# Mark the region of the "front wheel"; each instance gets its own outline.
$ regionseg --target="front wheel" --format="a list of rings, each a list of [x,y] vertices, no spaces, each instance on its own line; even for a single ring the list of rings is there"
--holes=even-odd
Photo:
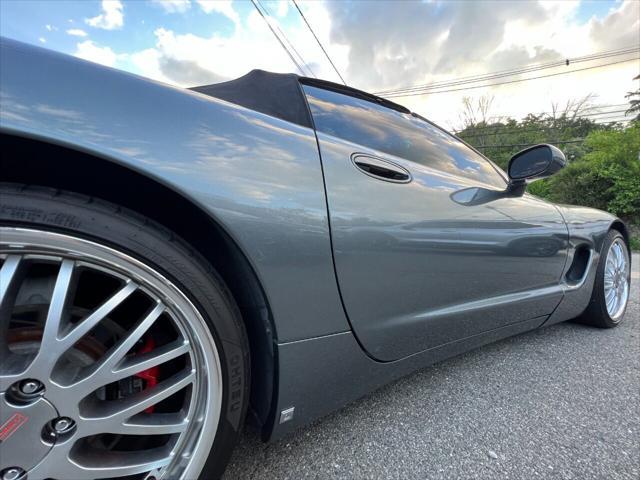
[[[581,316],[576,319],[578,322],[602,328],[612,328],[620,324],[624,316],[629,296],[630,286],[630,258],[628,249],[623,237],[617,230],[610,230],[603,244],[602,251],[598,265],[592,295],[588,306]]]
[[[248,396],[248,351],[246,335],[231,295],[207,262],[169,231],[134,213],[102,201],[59,191],[0,185],[0,426],[0,478],[10,475],[32,479],[60,479],[125,478],[129,480],[214,478],[222,473],[243,422]]]

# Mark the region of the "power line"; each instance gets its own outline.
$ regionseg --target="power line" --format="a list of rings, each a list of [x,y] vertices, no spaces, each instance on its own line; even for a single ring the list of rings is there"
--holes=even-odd
[[[314,72],[309,63],[307,63],[284,32],[280,27],[278,22],[274,18],[271,14],[267,7],[260,2],[260,0],[255,0],[258,4],[266,13],[269,18],[274,19],[274,23],[276,28],[280,34],[288,44],[296,55],[300,61],[302,65],[306,67],[313,77],[317,78]]]
[[[639,47],[627,47],[620,49],[601,52],[571,59],[566,59],[562,61],[558,61],[545,64],[533,64],[529,66],[478,75],[463,77],[456,79],[437,82],[376,92],[376,94],[385,94],[396,93],[415,90],[429,89],[452,86],[467,83],[478,83],[476,82],[512,75],[561,66],[567,66],[571,63],[576,63],[614,56],[622,55],[638,51]]]
[[[571,120],[577,118],[582,118],[594,116],[605,115],[616,113],[626,112],[626,110],[613,110],[600,112],[586,113],[581,113],[573,117],[566,117],[562,116],[554,118],[550,117],[544,120],[552,120],[557,121],[562,119],[566,119]],[[503,124],[501,123],[497,125],[489,125],[481,127],[466,127],[458,132],[458,133],[468,129],[473,133],[488,130],[497,130],[505,128],[519,127],[516,125]],[[609,108],[604,106],[600,108]],[[524,126],[521,122],[520,126]],[[609,106],[614,108],[614,105]]]
[[[274,36],[285,51],[291,60],[296,66],[302,75],[306,75],[302,68],[298,63],[294,57],[280,38],[276,33],[270,23],[257,5],[255,0],[251,0],[253,5],[265,22]]]
[[[585,108],[585,110],[591,110],[603,108],[608,108],[628,106],[628,103],[622,103],[618,104],[603,104],[590,106]],[[532,115],[537,117],[544,115],[558,115],[560,112],[561,116],[564,112],[542,111],[544,112],[531,113],[527,113],[527,116]],[[490,116],[493,118],[512,118],[518,115],[508,114],[494,114]],[[491,125],[486,127],[480,127],[483,128],[491,128]],[[580,113],[578,115],[585,115],[587,114]]]
[[[526,137],[530,137],[532,133],[537,132],[547,135],[548,134],[554,134],[552,126],[551,128],[535,128],[528,130],[522,130],[516,131],[512,133],[507,133],[507,135],[513,135],[517,137],[519,134],[523,134],[527,133]],[[481,135],[456,135],[457,137],[462,139],[470,143],[477,142],[479,138],[487,137],[491,135],[496,137],[502,134],[499,131],[494,133],[488,133]],[[592,122],[596,125],[606,125],[610,123],[624,122],[631,121],[631,119],[617,118],[612,118],[610,119],[605,119],[601,122]],[[492,138],[493,141],[497,140],[497,138]]]
[[[626,117],[620,117],[618,118],[607,118],[597,119],[598,121],[593,123],[595,123],[599,125],[601,125],[613,123],[621,123],[630,122],[634,120],[633,116],[632,118]]]
[[[640,50],[638,47],[626,47],[620,49],[600,52],[580,57],[542,64],[534,64],[522,67],[479,75],[464,77],[458,79],[435,82],[427,84],[412,86],[375,92],[376,95],[387,95],[399,93],[405,93],[410,91],[435,89],[469,83],[476,83],[487,80],[540,70],[562,66],[567,66],[571,63],[577,63],[615,56],[618,56],[636,52]]]
[[[470,135],[464,133],[460,138],[465,140],[493,135],[495,136],[503,134],[506,130],[507,135],[516,135],[533,132],[548,133],[552,130],[557,130],[558,126],[548,125],[539,126],[534,128],[518,129],[518,126],[501,125],[493,127],[484,127],[477,129],[472,129]],[[588,120],[597,125],[604,125],[612,123],[619,123],[630,122],[634,119],[626,115],[619,115],[627,110],[613,110],[615,111],[602,112],[580,115],[574,118],[583,118],[595,115],[602,115],[604,116]],[[488,128],[495,128],[490,132],[478,134],[476,132]],[[454,134],[457,136],[465,130]],[[483,146],[484,149],[494,145]],[[522,145],[518,143],[516,146]],[[512,127],[514,129],[509,131]]]
[[[331,59],[329,55],[316,35],[314,31],[307,20],[305,16],[297,4],[296,0],[291,0],[311,33],[328,60],[336,73],[339,77],[344,85],[347,85],[344,79]]]
[[[521,135],[521,134],[537,132],[545,134],[553,133],[553,131],[557,131],[557,127],[551,126],[542,126],[523,130],[514,130],[510,132],[505,129],[482,134],[463,135],[455,134],[458,137],[476,146],[489,147],[493,145],[483,146],[474,144],[474,139],[491,136],[492,135],[496,137],[503,134],[515,136]],[[593,124],[598,125],[608,125],[612,123],[621,123],[630,122],[634,119],[614,114],[612,117],[599,118],[592,120]]]
[[[384,98],[406,97],[411,96],[445,93],[473,89],[491,87],[500,85],[516,83],[562,75],[604,67],[624,63],[635,60],[640,60],[640,57],[630,59],[607,63],[599,65],[577,69],[565,72],[561,72],[533,77],[489,84],[453,89],[436,91],[434,92],[420,92],[404,94],[385,95]]]
[[[546,126],[539,126],[534,128],[524,129],[519,129],[522,125],[509,125],[501,124],[497,125],[484,127],[468,127],[456,133],[456,135],[463,133],[464,138],[468,138],[481,137],[491,135],[497,135],[510,130],[509,134],[518,134],[530,132],[541,131],[545,129],[554,129],[558,127],[552,125]],[[615,110],[613,111],[581,114],[574,117],[566,117],[566,119],[572,120],[586,118],[594,116],[605,116],[617,114],[615,116],[620,117],[619,113],[625,112],[627,110]],[[594,124],[596,120],[602,120],[605,118],[599,117],[599,118],[590,119]],[[469,134],[464,133],[465,129],[469,129]],[[563,117],[551,119],[554,120],[561,120]],[[485,130],[492,130],[485,133],[477,133],[480,132],[485,132]]]
[[[530,134],[536,132],[543,134],[549,134],[559,130],[555,127],[543,127],[521,130],[515,130],[511,132],[503,130],[501,131],[491,132],[483,134],[462,135],[456,134],[456,136],[472,143],[478,140],[470,140],[492,136],[497,137],[501,135],[518,136],[524,134]],[[631,121],[633,119],[618,116],[614,117],[597,119],[599,121],[593,121],[593,124],[598,125],[603,125],[611,123]]]
[[[541,144],[539,143],[562,144],[568,144],[579,143],[584,142],[585,138],[580,139],[567,141],[543,140],[541,140],[535,143],[511,144],[505,145],[495,144],[497,145],[472,145],[476,148],[503,148],[522,147],[526,147]]]
[[[580,138],[580,139],[561,141],[547,139],[538,141],[534,143],[509,144],[481,145],[473,145],[474,148],[505,148],[526,147],[540,144],[541,143],[548,143],[556,145],[563,144],[572,144],[585,142],[586,138]],[[614,123],[613,121],[608,123]]]
[[[386,95],[382,97],[389,98],[423,95],[445,93],[467,90],[471,89],[491,87],[500,85],[516,83],[562,75],[604,67],[628,62],[634,60],[640,60],[640,57],[603,64],[569,71],[537,76],[523,79],[519,79],[508,81],[484,85],[473,86],[461,88],[445,90],[441,90],[433,92],[420,92],[404,94]]]
[[[492,123],[500,123],[500,125],[491,125],[487,124],[487,120],[482,121],[487,125],[481,127],[473,126],[468,126],[456,132],[458,133],[463,131],[468,128],[473,129],[474,132],[503,127],[509,127],[509,124],[503,124],[501,119],[514,119],[514,117],[519,115],[505,114],[495,114],[490,116]],[[539,117],[545,115],[549,116],[549,118],[560,119],[566,112],[562,112],[559,117],[550,117],[553,115],[558,115],[559,112],[547,111],[542,111],[544,112],[529,113],[519,121],[521,122],[529,116]],[[585,108],[585,110],[590,110],[611,108],[627,106],[629,103],[623,103],[619,104],[601,104]],[[596,113],[578,113],[578,117],[589,115],[596,115],[607,112],[600,112]]]

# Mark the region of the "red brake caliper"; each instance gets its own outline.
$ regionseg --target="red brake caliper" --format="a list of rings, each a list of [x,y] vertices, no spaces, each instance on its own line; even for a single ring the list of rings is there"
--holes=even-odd
[[[153,387],[158,384],[159,366],[155,366],[148,369],[138,373],[135,376],[142,379],[145,383],[145,390]],[[146,338],[144,345],[137,351],[137,354],[141,354],[146,353],[152,351],[155,347],[155,340],[150,336]],[[154,413],[154,406],[151,406],[145,409],[145,413]]]

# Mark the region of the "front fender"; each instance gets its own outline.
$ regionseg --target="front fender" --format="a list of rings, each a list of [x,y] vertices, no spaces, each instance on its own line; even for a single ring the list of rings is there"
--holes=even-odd
[[[566,222],[569,234],[569,242],[570,246],[569,257],[570,261],[578,248],[587,248],[591,254],[584,280],[580,282],[577,288],[565,284],[564,298],[544,325],[547,326],[577,317],[585,310],[591,298],[598,264],[602,250],[603,243],[610,229],[615,228],[621,229],[628,245],[629,240],[624,223],[617,217],[604,211],[586,207],[566,205],[557,205],[558,209]],[[567,271],[571,264],[569,260],[566,269]]]
[[[5,39],[0,39],[0,128],[3,132],[72,147],[123,165],[173,189],[208,213],[231,237],[247,257],[262,284],[273,314],[279,343],[346,331],[349,327],[341,307],[333,270],[321,166],[314,131],[194,92],[166,85],[54,52]]]
[[[601,252],[602,244],[609,230],[615,225],[620,227],[627,243],[628,241],[628,235],[625,224],[616,216],[604,211],[592,208],[586,207],[567,205],[556,205],[565,220],[569,231],[570,241],[576,245],[582,242],[592,246],[597,252]]]

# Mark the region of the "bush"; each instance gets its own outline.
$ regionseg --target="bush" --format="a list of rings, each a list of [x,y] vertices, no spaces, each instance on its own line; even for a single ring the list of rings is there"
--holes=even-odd
[[[606,210],[622,218],[632,224],[640,224],[640,122],[635,122],[624,130],[595,131],[589,134],[584,142],[587,152],[580,158],[572,162],[554,177],[531,186],[531,193],[544,197],[556,202],[582,205]]]

